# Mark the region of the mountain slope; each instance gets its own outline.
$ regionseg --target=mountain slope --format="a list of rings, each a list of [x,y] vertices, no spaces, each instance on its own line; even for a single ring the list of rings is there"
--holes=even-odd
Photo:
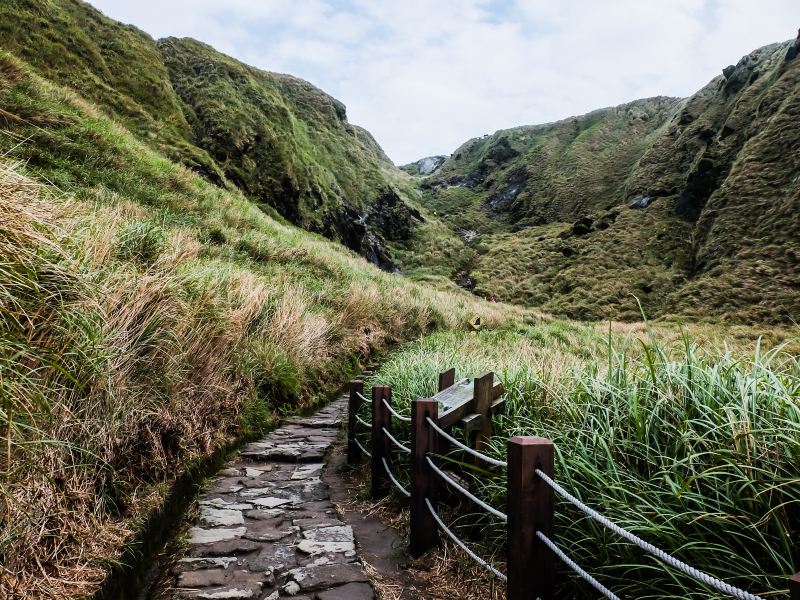
[[[403,199],[406,183],[367,131],[347,123],[345,105],[306,82],[290,76],[265,72],[245,65],[193,40],[164,39],[158,43],[173,85],[181,100],[196,143],[211,153],[228,178],[253,199],[272,206],[293,223],[340,241],[384,267],[393,266],[384,242],[407,240],[415,226],[424,222],[424,217]]]
[[[4,0],[0,5],[0,47],[15,54],[48,79],[72,89],[127,127],[141,139],[162,153],[204,174],[216,182],[221,182],[221,172],[207,153],[189,142],[190,128],[184,117],[179,100],[172,89],[167,70],[153,39],[142,31],[107,18],[88,4],[79,0]]]
[[[236,186],[266,210],[274,210],[293,223],[341,242],[385,269],[412,268],[419,265],[408,245],[417,243],[433,245],[440,258],[455,241],[447,229],[430,222],[415,204],[416,193],[405,175],[394,167],[368,132],[347,122],[344,105],[301,79],[252,68],[193,40],[166,39],[158,42],[136,28],[113,21],[80,0],[8,0],[0,4],[0,46],[20,57],[46,78],[70,88],[122,124],[149,146],[223,187]]]
[[[149,516],[157,516],[176,479],[197,462],[245,435],[253,435],[283,415],[327,398],[370,354],[437,328],[458,328],[477,311],[491,324],[520,319],[522,312],[506,306],[484,305],[465,292],[442,292],[381,271],[340,245],[271,217],[236,190],[223,189],[161,155],[84,98],[40,76],[18,58],[0,50],[0,155],[0,433],[0,598],[84,598],[93,595],[126,549],[136,557]]]
[[[628,175],[680,101],[670,98],[653,98],[597,111],[551,124],[520,127],[469,141],[458,148],[423,186],[433,190],[425,203],[446,214],[466,201],[470,213],[463,216],[461,226],[483,231],[511,230],[558,221],[570,220],[574,215],[614,205]]]
[[[465,143],[433,174],[419,180],[425,204],[463,236],[473,251],[454,275],[475,291],[577,318],[638,318],[637,297],[649,315],[715,316],[742,321],[789,321],[800,317],[800,255],[799,128],[800,40],[757,49],[689,99],[652,98],[550,124],[506,130]]]

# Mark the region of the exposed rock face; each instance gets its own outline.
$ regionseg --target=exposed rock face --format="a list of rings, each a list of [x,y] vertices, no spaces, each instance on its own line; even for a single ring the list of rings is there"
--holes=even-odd
[[[381,193],[374,204],[374,209],[365,219],[368,224],[375,226],[385,239],[392,241],[407,240],[411,235],[412,229],[415,223],[421,223],[425,221],[420,212],[406,204],[393,188],[389,188]]]
[[[639,209],[646,208],[654,200],[650,195],[646,194],[642,194],[628,201],[628,207],[633,208]]]
[[[420,175],[428,175],[436,171],[445,161],[447,157],[445,156],[433,156],[429,157],[426,157],[417,161],[413,164],[417,165],[418,171]]]
[[[798,36],[794,43],[790,46],[787,52],[785,59],[787,62],[792,60],[797,57],[800,52],[800,29],[798,32]]]

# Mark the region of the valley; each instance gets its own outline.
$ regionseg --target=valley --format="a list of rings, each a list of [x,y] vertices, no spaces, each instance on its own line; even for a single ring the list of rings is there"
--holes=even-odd
[[[368,364],[381,361],[367,383],[394,385],[398,408],[432,394],[436,372],[455,365],[465,377],[496,370],[510,410],[496,422],[496,449],[511,435],[548,435],[582,461],[559,471],[593,498],[607,476],[636,488],[629,494],[615,488],[602,497],[614,515],[649,535],[663,534],[653,506],[669,516],[669,547],[746,588],[780,598],[787,575],[798,570],[798,492],[800,299],[800,38],[754,49],[688,98],[650,97],[545,124],[519,126],[469,140],[452,152],[396,167],[369,131],[350,122],[345,104],[299,77],[258,69],[191,38],[158,38],[112,19],[82,0],[0,0],[0,596],[11,599],[100,597],[106,588],[141,594],[130,580],[111,581],[127,560],[144,573],[150,568],[147,545],[183,547],[181,534],[197,516],[193,498],[181,499],[184,522],[171,522],[162,540],[143,540],[175,501],[171,496],[247,442],[257,443],[295,415],[319,410]],[[652,574],[629,548],[605,544],[585,522],[559,522],[576,554],[633,597],[653,592],[638,585]],[[496,582],[470,575],[468,591],[454,545],[431,552],[427,566],[443,576],[442,588],[484,599]],[[709,598],[665,573],[651,576],[667,598]],[[477,477],[469,485],[486,500],[502,502],[505,480]],[[483,550],[503,554],[503,536],[477,520]],[[690,548],[697,539],[727,550],[708,562]],[[399,524],[403,504],[365,505]],[[282,581],[255,585],[264,598],[283,598]],[[582,587],[563,569],[563,593]],[[732,572],[730,557],[751,551]],[[645,525],[636,504],[649,507]],[[621,569],[598,563],[621,560]]]

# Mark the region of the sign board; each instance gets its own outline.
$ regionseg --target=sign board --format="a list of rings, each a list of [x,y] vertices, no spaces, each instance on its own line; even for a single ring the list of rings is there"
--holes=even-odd
[[[432,398],[438,402],[439,408],[439,423],[444,427],[448,427],[470,412],[473,412],[474,382],[468,379],[464,379],[457,382],[453,385],[438,393]]]
[[[479,331],[481,330],[482,322],[481,317],[477,315],[474,315],[469,321],[469,323],[473,331]]]
[[[438,402],[439,410],[439,425],[445,428],[449,427],[460,421],[472,416],[470,423],[472,427],[480,426],[480,421],[485,415],[477,415],[474,397],[475,386],[474,380],[462,379],[431,397]],[[500,397],[503,392],[502,384],[495,384],[492,389],[491,406],[488,412],[494,412],[500,409],[503,403]]]

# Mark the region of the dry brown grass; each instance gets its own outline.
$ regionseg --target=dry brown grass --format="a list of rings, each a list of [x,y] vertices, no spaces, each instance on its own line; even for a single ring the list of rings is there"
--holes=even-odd
[[[40,187],[8,166],[0,170],[0,303],[4,327],[0,341],[0,387],[3,399],[0,427],[13,456],[0,475],[3,512],[0,516],[0,596],[15,598],[68,598],[89,596],[106,577],[107,565],[120,557],[125,544],[137,535],[137,524],[160,505],[168,486],[192,459],[206,455],[263,421],[280,406],[292,409],[318,401],[347,375],[340,365],[361,358],[394,342],[419,336],[439,325],[463,327],[469,315],[483,310],[487,320],[521,319],[524,311],[482,305],[465,296],[428,290],[370,268],[365,262],[325,241],[274,222],[237,195],[217,194],[209,220],[241,228],[225,232],[234,240],[246,234],[260,240],[267,254],[249,262],[231,259],[233,245],[219,249],[202,244],[196,227],[161,228],[163,241],[144,262],[120,257],[119,242],[132,225],[154,223],[150,210],[101,189],[87,195],[88,200],[67,200]]]

